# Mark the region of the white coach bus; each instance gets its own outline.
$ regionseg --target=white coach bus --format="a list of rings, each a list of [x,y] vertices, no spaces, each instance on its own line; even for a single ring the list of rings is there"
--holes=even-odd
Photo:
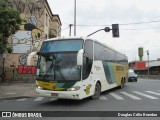
[[[27,64],[31,66],[33,56],[38,55],[37,67],[36,80],[37,88],[36,86],[36,91],[39,96],[53,97],[56,98],[71,99],[80,100],[84,98],[89,97],[95,99],[99,98],[101,92],[117,87],[123,87],[128,80],[128,73],[127,75],[128,67],[128,59],[125,55],[120,53],[104,44],[97,41],[89,38],[77,37],[69,37],[67,38],[61,37],[56,38],[45,40],[43,43],[40,51],[31,53],[28,57]]]

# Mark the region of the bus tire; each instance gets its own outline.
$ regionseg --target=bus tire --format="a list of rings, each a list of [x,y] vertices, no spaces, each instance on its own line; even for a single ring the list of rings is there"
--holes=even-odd
[[[93,99],[98,99],[100,97],[101,91],[101,87],[99,83],[97,81],[95,88],[94,95],[90,97]]]
[[[122,89],[124,87],[125,81],[123,78],[121,81],[120,89]]]

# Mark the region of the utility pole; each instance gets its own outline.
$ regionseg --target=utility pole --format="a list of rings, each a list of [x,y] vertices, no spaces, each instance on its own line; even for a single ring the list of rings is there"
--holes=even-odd
[[[148,60],[148,79],[149,77],[149,73],[150,75],[149,70],[149,50],[145,51],[147,52]]]
[[[74,36],[76,36],[76,0],[74,2]]]

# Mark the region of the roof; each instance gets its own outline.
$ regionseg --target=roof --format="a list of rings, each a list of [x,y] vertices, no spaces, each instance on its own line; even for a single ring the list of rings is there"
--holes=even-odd
[[[60,18],[58,14],[53,14],[51,9],[47,0],[45,0],[47,6],[50,12],[53,17],[56,16],[59,20],[61,26],[62,24]]]

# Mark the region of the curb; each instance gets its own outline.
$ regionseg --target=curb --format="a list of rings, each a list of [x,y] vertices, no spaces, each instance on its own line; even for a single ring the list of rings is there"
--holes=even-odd
[[[31,96],[16,96],[18,97],[14,97],[4,98],[6,97],[0,98],[0,101],[7,100],[12,100],[25,98],[34,98]]]

